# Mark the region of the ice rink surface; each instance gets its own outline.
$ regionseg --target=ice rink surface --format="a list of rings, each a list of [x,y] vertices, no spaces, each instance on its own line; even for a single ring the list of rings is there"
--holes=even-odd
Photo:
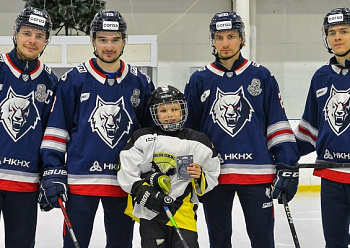
[[[324,248],[324,241],[322,233],[320,206],[320,200],[319,193],[298,193],[294,199],[289,204],[300,244],[301,248]],[[36,248],[58,248],[62,247],[62,234],[63,216],[60,209],[55,209],[49,212],[39,212],[36,242]],[[290,248],[295,247],[284,210],[283,205],[279,204],[274,199],[275,217],[275,238],[276,248]],[[237,197],[236,196],[233,211],[233,230],[232,243],[234,248],[247,248],[251,247],[248,237],[246,233],[244,220],[242,211]],[[90,244],[90,248],[101,248],[105,247],[105,234],[103,224],[102,206],[100,206],[96,216],[94,229]],[[199,242],[201,248],[208,248],[209,244],[203,211],[201,205],[198,211],[198,224]],[[138,232],[138,224],[135,224],[135,230],[134,235],[133,248],[140,248],[140,238]],[[4,235],[3,222],[1,219],[0,230],[0,247],[4,248]]]

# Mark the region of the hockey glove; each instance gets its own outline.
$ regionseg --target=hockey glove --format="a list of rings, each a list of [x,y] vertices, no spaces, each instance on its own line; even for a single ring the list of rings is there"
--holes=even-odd
[[[52,207],[51,207],[46,198],[44,192],[44,188],[43,190],[42,185],[40,185],[39,192],[38,201],[41,211],[42,211],[46,212],[51,210],[54,208]]]
[[[163,205],[170,205],[172,204],[174,200],[169,196],[165,195],[164,193],[157,190],[150,186],[146,185],[142,185],[138,190],[138,192],[135,199],[137,203],[149,209],[156,213],[161,213],[159,212],[164,211],[163,209]]]
[[[299,176],[299,166],[293,166],[287,165],[283,163],[277,163],[276,168],[276,176],[273,183],[272,196],[273,199],[278,199],[278,201],[281,205],[282,201],[281,194],[285,194],[288,202],[293,198],[296,193],[298,188]]]
[[[44,190],[44,194],[47,201],[50,205],[52,207],[56,208],[60,208],[60,206],[58,202],[57,197],[61,197],[62,201],[66,202],[68,199],[68,194],[67,196],[68,191],[67,180],[67,171],[65,170],[64,166],[58,168],[45,170],[42,179],[41,183]]]
[[[165,174],[158,172],[149,172],[141,175],[142,178],[153,187],[158,191],[161,191],[167,194],[170,192],[171,185],[170,181],[170,177]]]

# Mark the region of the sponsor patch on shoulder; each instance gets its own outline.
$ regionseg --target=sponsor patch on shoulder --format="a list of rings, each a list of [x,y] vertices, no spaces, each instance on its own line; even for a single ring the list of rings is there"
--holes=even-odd
[[[88,100],[90,96],[90,93],[82,93],[80,99],[81,102]]]
[[[328,90],[328,89],[329,88],[325,87],[323,88],[322,88],[316,91],[316,98],[320,97],[326,94]]]

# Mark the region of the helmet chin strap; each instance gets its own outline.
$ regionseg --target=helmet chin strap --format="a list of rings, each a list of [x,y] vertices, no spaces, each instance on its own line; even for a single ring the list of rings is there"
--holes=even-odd
[[[336,56],[341,57],[343,57],[349,54],[350,50],[350,49],[345,53],[340,55],[333,52]]]

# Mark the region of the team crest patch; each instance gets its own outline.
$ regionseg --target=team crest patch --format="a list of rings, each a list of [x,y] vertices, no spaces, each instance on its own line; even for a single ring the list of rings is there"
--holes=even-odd
[[[212,117],[213,122],[218,124],[226,133],[233,137],[243,128],[247,121],[251,121],[252,114],[254,111],[252,107],[244,95],[244,91],[242,86],[235,92],[222,92],[218,87],[216,94],[216,98],[211,108],[210,113]]]
[[[34,95],[35,95],[35,99],[39,102],[45,102],[45,101],[47,98],[49,94],[49,93],[46,92],[46,85],[42,84],[38,84],[37,87],[37,89]]]
[[[325,119],[335,134],[339,136],[341,134],[346,130],[347,130],[350,124],[350,88],[346,90],[342,91],[343,90],[337,90],[333,84],[330,91],[330,95],[327,101],[323,110],[325,115]]]
[[[40,118],[38,110],[35,104],[34,97],[34,92],[32,92],[26,96],[18,95],[14,92],[12,88],[10,87],[4,100],[0,104],[0,121],[11,138],[16,142],[21,138],[31,129],[35,129],[37,123]]]
[[[255,79],[252,79],[251,83],[248,87],[247,90],[252,96],[256,96],[260,95],[262,91],[261,87],[261,83],[259,79],[253,78]]]
[[[133,107],[137,107],[139,105],[140,101],[140,90],[136,88],[133,91],[133,93],[130,99],[130,101]]]
[[[121,97],[118,101],[114,102],[105,102],[97,95],[96,105],[90,116],[89,120],[93,132],[97,132],[100,137],[106,144],[112,148],[114,148],[123,137],[124,135],[129,134],[132,121],[128,113],[125,108],[123,97]]]

